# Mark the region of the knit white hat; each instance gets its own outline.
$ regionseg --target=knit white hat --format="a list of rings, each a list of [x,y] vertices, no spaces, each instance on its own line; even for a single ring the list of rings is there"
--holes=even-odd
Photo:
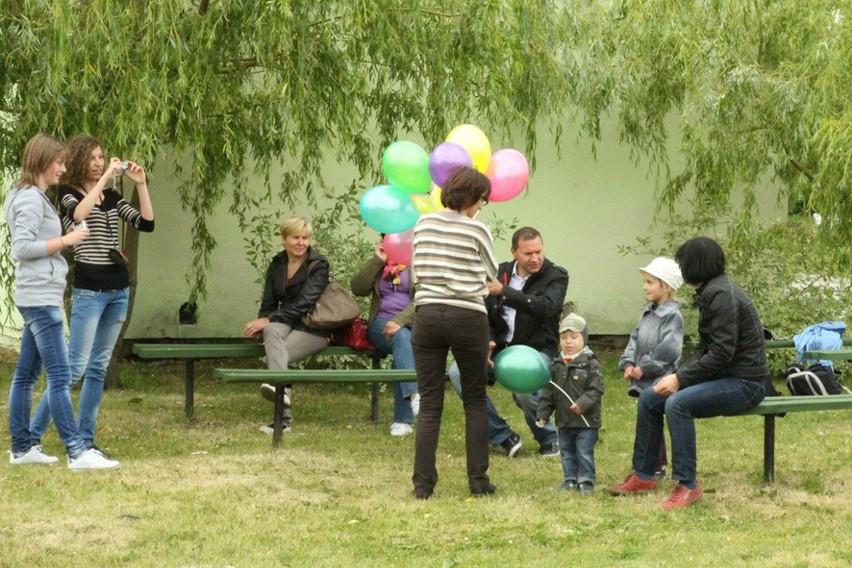
[[[679,266],[674,260],[664,257],[657,257],[645,267],[638,269],[641,271],[649,274],[669,285],[673,290],[677,290],[683,283],[683,278]]]

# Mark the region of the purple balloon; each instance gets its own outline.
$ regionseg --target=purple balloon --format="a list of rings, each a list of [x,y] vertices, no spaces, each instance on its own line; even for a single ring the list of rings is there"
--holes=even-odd
[[[472,159],[465,148],[458,144],[453,142],[445,142],[436,146],[431,153],[429,159],[429,171],[434,183],[441,188],[451,176],[461,166],[473,167]]]

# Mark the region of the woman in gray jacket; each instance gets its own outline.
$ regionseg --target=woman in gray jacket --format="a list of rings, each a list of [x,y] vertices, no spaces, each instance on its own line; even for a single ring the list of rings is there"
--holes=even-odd
[[[68,467],[73,470],[114,468],[119,463],[107,459],[95,449],[87,449],[81,438],[74,418],[70,394],[71,377],[61,312],[68,268],[60,250],[81,243],[88,235],[88,230],[84,229],[63,235],[59,215],[44,193],[49,187],[58,183],[60,177],[66,170],[67,149],[58,139],[45,135],[37,135],[28,142],[23,154],[21,176],[13,185],[5,201],[5,218],[11,233],[12,255],[16,262],[15,301],[23,321],[20,353],[10,391],[9,403],[11,443],[10,463],[15,465],[56,463],[58,458],[44,454],[40,445],[34,445],[29,429],[33,387],[41,373],[42,367],[46,370],[50,411],[68,455]]]

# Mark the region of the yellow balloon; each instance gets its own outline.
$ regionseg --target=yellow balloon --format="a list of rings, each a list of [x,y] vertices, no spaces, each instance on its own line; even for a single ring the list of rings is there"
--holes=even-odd
[[[412,193],[410,196],[416,207],[421,214],[431,213],[437,210],[434,203],[429,195],[423,194],[418,194]]]
[[[478,127],[468,124],[463,124],[453,128],[445,140],[448,142],[453,142],[462,146],[469,154],[473,163],[474,168],[481,172],[485,172],[489,165],[491,157],[491,149],[490,144],[486,136]]]
[[[436,211],[441,211],[445,209],[444,205],[442,204],[441,199],[442,188],[435,185],[433,185],[430,194],[430,198],[432,201]]]

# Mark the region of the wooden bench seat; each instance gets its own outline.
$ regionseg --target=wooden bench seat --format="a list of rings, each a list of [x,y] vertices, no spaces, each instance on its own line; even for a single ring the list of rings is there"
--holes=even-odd
[[[409,382],[417,380],[415,370],[411,369],[290,369],[284,370],[216,368],[212,374],[227,383],[250,383],[259,384],[268,383],[280,387],[286,385],[300,383],[372,383],[373,392],[377,392],[379,383]],[[277,388],[274,402],[273,435],[273,447],[279,446],[283,430],[284,388]],[[373,422],[377,420],[377,407],[374,398]]]
[[[133,353],[143,359],[166,359],[185,360],[185,416],[190,419],[194,413],[195,361],[203,359],[247,358],[259,358],[265,356],[264,345],[256,342],[244,342],[240,343],[135,343],[132,349]],[[312,357],[329,356],[335,357],[346,356],[366,357],[370,359],[373,369],[379,369],[383,355],[375,351],[357,350],[340,346],[329,346]],[[378,391],[376,386],[373,393],[373,415],[375,421],[378,411]]]
[[[757,406],[736,416],[749,415],[762,415],[764,419],[764,482],[773,484],[775,477],[775,417],[789,413],[834,410],[847,410],[852,409],[852,395],[830,395],[828,396],[789,396],[767,397]]]

